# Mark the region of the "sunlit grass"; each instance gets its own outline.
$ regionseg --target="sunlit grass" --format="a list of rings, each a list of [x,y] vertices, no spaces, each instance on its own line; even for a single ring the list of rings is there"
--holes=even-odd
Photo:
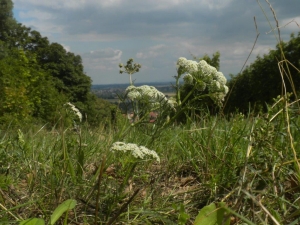
[[[39,127],[30,127],[18,130],[10,129],[2,130],[0,139],[1,169],[0,185],[1,183],[0,214],[1,222],[40,217],[48,221],[53,210],[66,199],[77,199],[77,206],[68,215],[69,224],[86,222],[93,225],[96,215],[98,223],[102,224],[119,222],[125,224],[147,224],[162,223],[179,224],[180,215],[187,215],[186,224],[192,224],[201,208],[213,202],[223,201],[242,217],[248,218],[255,223],[265,220],[266,213],[260,210],[260,206],[250,201],[249,195],[258,200],[263,197],[262,204],[271,212],[278,214],[283,222],[292,221],[292,213],[298,210],[296,203],[300,193],[298,189],[298,173],[293,154],[288,144],[288,137],[284,115],[280,113],[276,115],[280,108],[275,108],[265,115],[252,118],[238,113],[229,118],[213,115],[193,123],[167,127],[154,139],[140,128],[131,127],[127,120],[121,118],[117,127],[107,128],[102,127],[94,128],[83,126],[77,131],[71,127],[67,128],[48,129]],[[158,152],[161,162],[149,159],[133,161],[131,154],[118,154],[109,150],[113,143],[121,139],[125,142],[145,146]],[[291,133],[297,141],[299,134],[300,121],[297,116],[291,116],[290,123]],[[294,147],[298,155],[299,145],[295,142]]]

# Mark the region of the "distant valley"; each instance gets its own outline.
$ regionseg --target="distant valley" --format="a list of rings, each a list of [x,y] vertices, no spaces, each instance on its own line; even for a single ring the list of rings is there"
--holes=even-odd
[[[93,93],[95,93],[97,97],[108,100],[108,101],[113,102],[117,101],[118,99],[118,95],[124,93],[125,90],[128,86],[128,84],[99,84],[95,85],[92,85],[91,89]],[[175,90],[174,85],[172,82],[152,82],[150,83],[136,83],[135,86],[147,85],[152,86],[153,86],[158,90],[166,95],[167,97],[175,94]]]

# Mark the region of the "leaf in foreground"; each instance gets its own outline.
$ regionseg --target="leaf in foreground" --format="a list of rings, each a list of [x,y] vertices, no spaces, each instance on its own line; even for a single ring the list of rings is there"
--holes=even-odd
[[[52,225],[61,217],[63,213],[74,208],[77,202],[75,201],[77,200],[69,199],[65,201],[58,206],[54,211],[51,216],[50,220],[50,224]]]
[[[229,217],[223,224],[223,221],[226,211],[222,206],[226,204],[225,203],[221,203],[223,202],[219,203],[219,207],[217,207],[215,203],[211,203],[211,204],[202,208],[197,216],[194,224],[197,225],[220,225],[224,224],[225,225],[229,225],[230,223]]]
[[[32,219],[28,219],[20,222],[19,225],[44,225],[45,223],[43,219],[37,218],[30,218]]]

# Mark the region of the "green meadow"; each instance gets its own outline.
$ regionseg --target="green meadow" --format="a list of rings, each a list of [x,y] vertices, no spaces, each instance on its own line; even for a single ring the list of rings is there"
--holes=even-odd
[[[14,223],[30,218],[41,218],[50,223],[52,212],[64,201],[70,199],[77,201],[75,207],[65,212],[57,222],[68,224],[193,224],[200,210],[212,203],[216,204],[216,210],[220,212],[221,221],[212,224],[221,224],[229,218],[230,224],[297,224],[299,208],[299,164],[298,160],[300,132],[300,121],[297,110],[286,108],[284,99],[279,99],[266,114],[254,117],[235,113],[229,118],[207,114],[197,121],[182,125],[173,125],[163,129],[159,134],[152,133],[154,124],[143,124],[139,126],[132,126],[126,118],[120,117],[109,127],[90,128],[86,123],[76,127],[55,127],[51,129],[41,126],[27,126],[18,130],[8,127],[1,129],[0,154],[1,171],[0,182],[0,216],[2,224]],[[158,154],[160,161],[148,157],[137,159],[129,152],[111,151],[112,143],[119,141],[145,146]],[[196,224],[210,224],[200,222]]]

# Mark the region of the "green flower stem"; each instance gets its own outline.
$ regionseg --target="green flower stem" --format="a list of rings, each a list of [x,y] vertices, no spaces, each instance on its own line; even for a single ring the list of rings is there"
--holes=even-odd
[[[124,179],[122,183],[119,188],[119,192],[117,193],[123,193],[125,187],[128,182],[129,178],[133,176],[134,172],[135,169],[138,163],[136,162],[132,163],[129,164],[131,164],[129,170],[128,170]]]
[[[178,76],[175,76],[176,80],[176,89],[177,93],[176,94],[177,99],[177,103],[180,107],[181,103],[180,94],[179,79],[181,75],[178,73]]]
[[[178,109],[178,111],[165,125],[171,124],[184,112],[187,108],[188,107],[183,107],[182,109],[181,107],[179,111]],[[191,94],[192,94],[196,87],[194,86],[193,88],[184,99],[181,104],[185,103],[188,99]],[[199,98],[209,96],[209,94],[205,94],[205,95],[200,96],[191,100],[190,103],[191,103],[199,99]]]
[[[129,73],[130,85],[133,85],[132,80],[132,76],[131,75],[133,74]]]

